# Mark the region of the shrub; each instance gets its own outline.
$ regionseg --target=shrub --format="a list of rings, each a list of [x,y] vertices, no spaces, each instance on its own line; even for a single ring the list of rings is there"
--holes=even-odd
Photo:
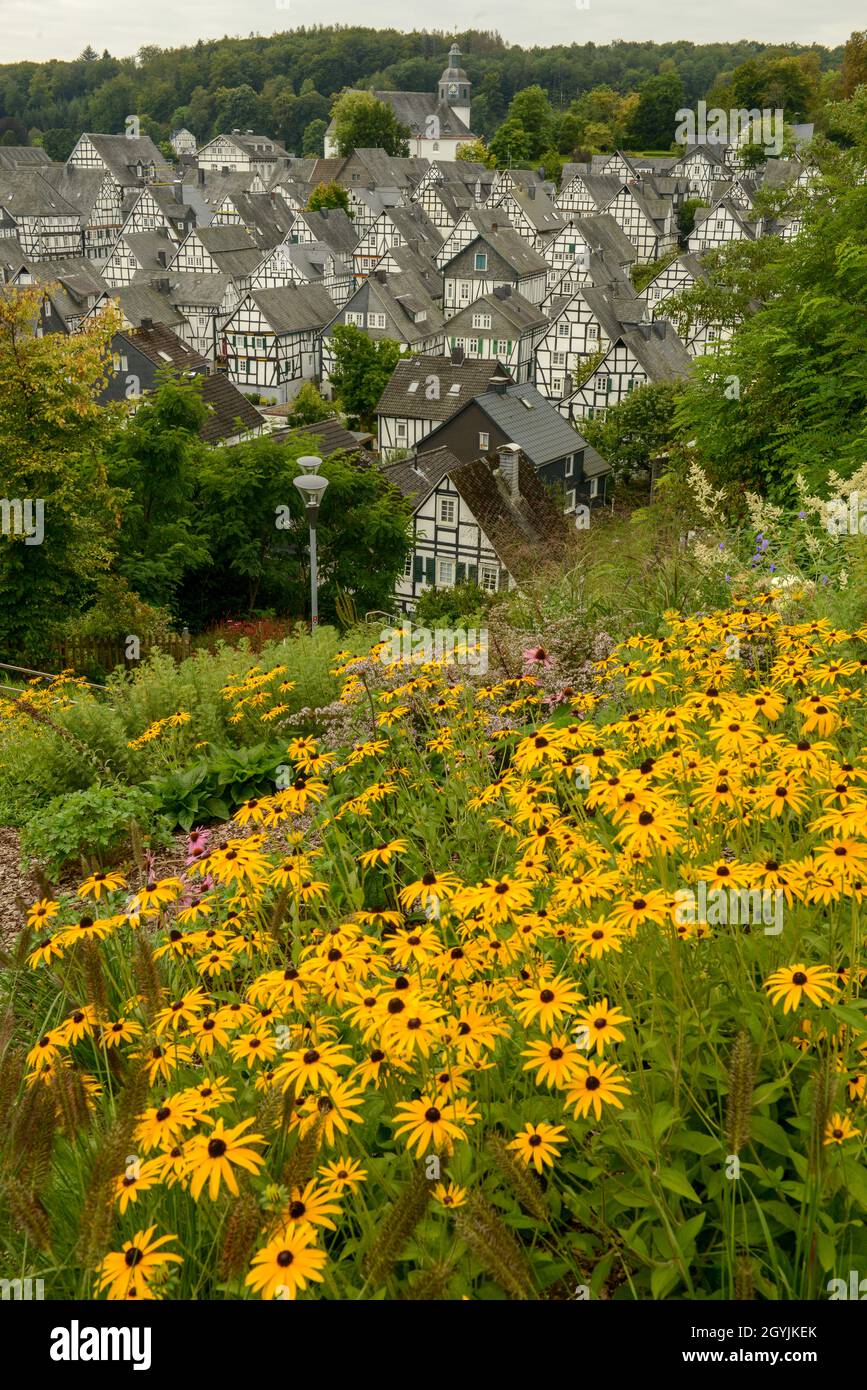
[[[133,823],[155,844],[169,843],[167,823],[158,815],[155,798],[144,788],[112,785],[96,785],[84,790],[54,797],[43,807],[32,814],[21,836],[21,850],[25,861],[42,865],[50,875],[57,876],[67,864],[85,858],[102,866],[120,851],[129,839]]]

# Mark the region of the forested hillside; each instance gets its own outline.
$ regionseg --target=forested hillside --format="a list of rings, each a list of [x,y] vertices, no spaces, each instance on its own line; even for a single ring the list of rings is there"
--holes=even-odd
[[[286,143],[293,152],[321,153],[321,136],[335,95],[348,86],[433,91],[451,41],[458,38],[473,85],[473,128],[485,138],[494,135],[516,93],[535,84],[545,89],[555,110],[565,111],[582,96],[602,87],[622,96],[642,92],[650,81],[680,79],[684,102],[731,97],[743,105],[785,104],[787,120],[811,119],[824,100],[839,95],[842,49],[788,45],[782,48],[750,41],[711,44],[631,42],[524,48],[506,44],[497,34],[469,30],[456,35],[439,32],[411,33],[356,27],[300,29],[268,37],[228,38],[176,49],[143,47],[135,57],[117,58],[88,46],[75,61],[22,62],[0,66],[0,142],[43,144],[54,159],[65,159],[81,131],[121,131],[129,113],[140,115],[144,132],[164,141],[177,125],[187,125],[201,141],[226,128],[256,128]]]

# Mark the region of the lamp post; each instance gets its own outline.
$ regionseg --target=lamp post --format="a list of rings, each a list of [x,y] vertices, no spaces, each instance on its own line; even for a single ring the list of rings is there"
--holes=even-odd
[[[318,473],[322,460],[319,456],[302,456],[297,460],[302,472],[292,480],[305,502],[309,528],[311,595],[311,628],[315,629],[318,624],[318,583],[316,537],[316,525],[320,503],[329,481]]]

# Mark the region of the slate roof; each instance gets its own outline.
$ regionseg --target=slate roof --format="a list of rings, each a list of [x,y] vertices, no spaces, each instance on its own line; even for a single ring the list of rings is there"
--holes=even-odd
[[[487,391],[491,378],[497,376],[511,382],[510,373],[495,359],[464,358],[458,362],[443,356],[416,355],[399,361],[376,406],[376,415],[412,418],[441,423],[447,421],[470,400]],[[437,378],[438,394],[436,399],[429,399],[426,387],[430,377]]]
[[[252,274],[261,262],[262,257],[261,250],[242,226],[212,223],[209,227],[197,228],[195,234],[202,245],[212,258],[220,271],[233,277],[242,277]]]
[[[186,327],[186,320],[174,307],[168,295],[158,291],[149,284],[143,282],[109,289],[109,297],[118,301],[125,317],[135,327],[141,326],[142,320],[147,318],[170,327]]]
[[[476,246],[487,245],[509,265],[519,277],[548,272],[548,261],[533,247],[511,225],[498,225],[498,230],[479,232],[469,243],[440,267],[444,274],[460,258],[474,257]],[[490,279],[490,270],[476,271],[472,265],[461,269],[461,278]]]
[[[222,304],[230,279],[229,275],[188,272],[180,273],[170,269],[168,299],[174,305],[182,304],[217,308]]]
[[[407,127],[414,136],[425,135],[429,118],[433,115],[439,119],[439,135],[445,138],[464,137],[468,139],[474,138],[470,130],[454,110],[431,93],[413,92],[377,91],[373,94],[391,107],[399,121]]]
[[[513,338],[515,333],[545,328],[548,321],[541,309],[509,286],[504,286],[487,295],[481,296],[448,320],[448,337],[477,334],[479,330],[473,329],[472,316],[482,311],[491,314],[492,324],[491,329],[484,332]]]
[[[200,428],[200,436],[206,443],[215,443],[242,432],[263,429],[264,423],[261,415],[255,407],[224,374],[216,372],[203,377],[201,391],[202,398],[209,410],[209,415]]]
[[[609,214],[599,214],[591,216],[575,218],[574,227],[589,248],[604,254],[609,261],[621,266],[630,266],[637,258],[637,251],[614,218]]]
[[[476,403],[512,442],[518,444],[531,463],[538,468],[588,446],[554,405],[530,383],[509,385],[504,392],[487,391],[476,398]]]
[[[663,319],[649,323],[625,328],[620,336],[621,340],[631,352],[652,382],[671,381],[682,379],[688,375],[692,366],[692,360],[683,343],[670,322]]]
[[[337,451],[344,451],[354,454],[361,453],[361,445],[357,436],[348,430],[334,417],[307,425],[273,432],[271,438],[283,443],[292,443],[298,439],[312,436],[316,442],[316,454],[325,459]],[[291,401],[287,406],[291,408]]]
[[[146,168],[152,164],[156,167],[156,177],[170,182],[172,177],[171,169],[161,152],[149,136],[129,137],[120,135],[85,132],[94,149],[121,186],[126,187],[139,184],[140,180],[135,170],[140,161]]]
[[[565,542],[568,534],[566,519],[538,476],[532,464],[524,456],[518,456],[518,497],[514,498],[508,485],[499,474],[498,464],[488,459],[475,459],[448,471],[449,478],[491,543],[498,557],[512,576],[518,579],[538,566],[540,553],[550,554],[552,547]]]
[[[49,155],[42,147],[30,146],[0,146],[0,170],[18,170],[49,165],[52,163]]]
[[[519,186],[511,190],[511,195],[526,216],[537,233],[562,230],[567,224],[567,218],[543,191],[532,186],[528,190]]]
[[[332,320],[336,311],[336,306],[328,293],[317,283],[252,291],[249,296],[259,309],[269,326],[278,334],[291,333],[320,328]]]
[[[279,196],[267,194],[254,194],[247,192],[239,192],[232,195],[232,201],[245,229],[258,247],[262,250],[272,249],[287,236],[294,221],[294,213]]]
[[[150,274],[159,272],[169,266],[178,249],[177,244],[170,238],[166,229],[158,228],[135,233],[126,233],[118,239],[135,255],[141,269],[135,273],[140,276],[143,272]],[[161,254],[166,258],[163,262],[159,258]]]
[[[123,338],[135,347],[157,367],[171,366],[184,371],[199,374],[206,374],[211,369],[207,359],[179,338],[177,334],[164,324],[155,321],[150,328],[138,327],[121,331],[115,336]]]
[[[305,223],[316,241],[325,242],[333,251],[346,255],[353,251],[359,239],[359,233],[353,220],[349,218],[343,208],[330,208],[332,209],[306,210],[298,214],[298,218]]]
[[[380,469],[388,481],[396,487],[415,510],[446,476],[461,466],[458,458],[448,449],[442,446],[421,452],[416,457],[380,465]]]

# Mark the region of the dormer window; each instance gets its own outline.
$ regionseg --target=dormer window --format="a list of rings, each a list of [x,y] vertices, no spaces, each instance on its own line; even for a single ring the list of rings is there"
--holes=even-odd
[[[475,254],[475,260],[474,265],[476,271],[487,271],[487,254],[484,252],[479,252]]]

